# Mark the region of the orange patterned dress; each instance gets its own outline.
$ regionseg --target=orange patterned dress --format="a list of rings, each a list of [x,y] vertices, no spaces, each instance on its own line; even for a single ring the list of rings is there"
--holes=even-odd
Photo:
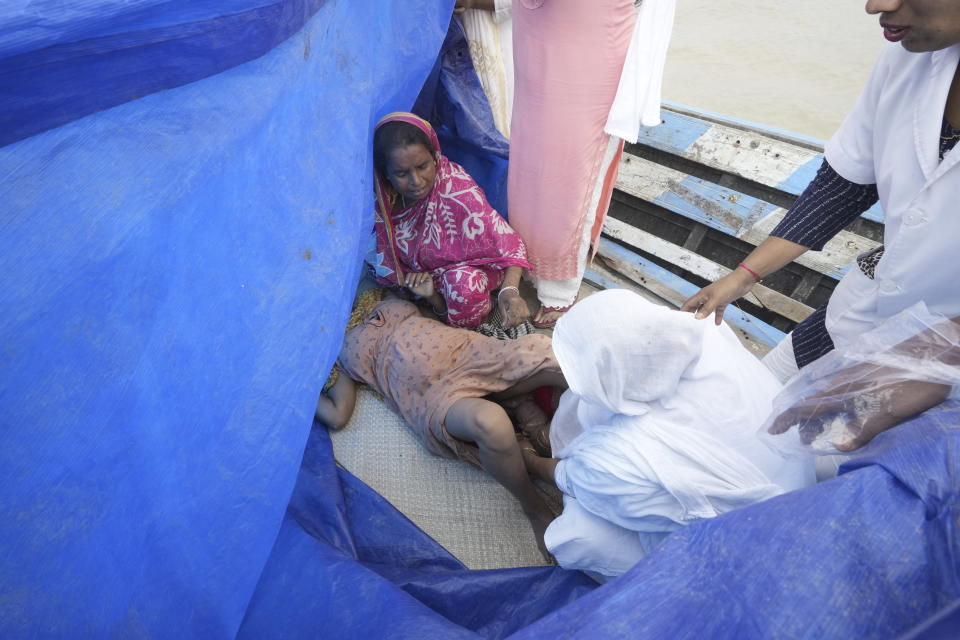
[[[550,340],[546,335],[532,334],[515,340],[503,341],[467,330],[454,328],[421,315],[414,303],[391,297],[382,302],[362,323],[346,334],[339,360],[342,370],[353,379],[368,385],[382,394],[390,409],[401,416],[431,453],[448,457],[459,457],[479,467],[476,445],[459,440],[448,433],[444,424],[447,412],[459,399],[480,398],[508,388],[542,371],[560,372],[559,366],[553,354]]]

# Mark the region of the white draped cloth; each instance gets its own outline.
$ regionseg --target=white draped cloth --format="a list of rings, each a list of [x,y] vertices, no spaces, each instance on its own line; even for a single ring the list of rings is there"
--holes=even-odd
[[[494,123],[499,132],[509,140],[510,136],[510,124],[513,106],[514,80],[511,0],[495,0],[495,12],[476,9],[467,10],[461,15],[461,20],[469,46],[472,62],[485,93],[493,115]]]
[[[653,304],[626,290],[609,290],[594,294],[573,307],[555,326],[553,349],[569,384],[551,426],[551,443],[559,461],[554,476],[564,496],[564,513],[548,527],[545,542],[560,564],[610,578],[624,573],[672,531],[686,525],[814,483],[811,459],[785,459],[762,444],[755,433],[769,413],[781,383],[738,342],[731,329]]]
[[[640,6],[633,34],[625,62],[617,93],[605,126],[605,132],[633,143],[637,142],[640,125],[651,127],[661,124],[660,112],[663,76],[675,16],[676,0],[644,0]]]

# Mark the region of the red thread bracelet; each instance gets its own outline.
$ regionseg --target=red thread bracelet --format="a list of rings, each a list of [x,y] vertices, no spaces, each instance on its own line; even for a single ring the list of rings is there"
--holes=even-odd
[[[739,262],[738,267],[742,267],[744,269],[752,276],[756,283],[760,283],[762,279],[758,275],[758,274],[744,264]]]

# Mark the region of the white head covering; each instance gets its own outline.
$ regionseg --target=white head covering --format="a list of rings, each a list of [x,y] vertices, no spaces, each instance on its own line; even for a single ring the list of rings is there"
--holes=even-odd
[[[577,305],[557,323],[553,340],[553,348],[571,389],[583,401],[601,406],[611,413],[638,416],[646,413],[662,399],[672,396],[688,368],[699,360],[703,343],[703,328],[708,324],[697,321],[692,314],[682,314],[648,302],[627,290],[609,290],[592,295]]]
[[[634,531],[669,531],[688,521],[708,517],[805,485],[811,477],[803,461],[786,461],[766,447],[755,435],[780,387],[770,372],[743,347],[729,328],[648,302],[626,290],[609,290],[594,294],[574,306],[556,325],[552,346],[570,386],[555,420],[558,438],[551,437],[557,457],[562,458],[556,472],[558,486],[588,511]],[[576,422],[582,433],[571,440],[557,441],[569,436],[569,422]]]

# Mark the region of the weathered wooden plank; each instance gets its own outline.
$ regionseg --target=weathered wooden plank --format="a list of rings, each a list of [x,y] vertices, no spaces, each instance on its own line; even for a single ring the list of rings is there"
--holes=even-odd
[[[785,210],[760,200],[700,179],[636,156],[625,154],[621,162],[616,187],[622,191],[755,245],[763,241],[785,214]],[[841,278],[859,253],[874,248],[878,243],[847,231],[841,231],[822,251],[806,253],[798,259],[798,263],[836,279]]]
[[[819,278],[813,273],[807,272],[796,286],[791,293],[791,296],[797,299],[804,300],[815,290],[819,283]]]
[[[699,290],[697,286],[607,239],[601,239],[598,254],[618,273],[677,307]],[[784,333],[732,305],[727,310],[724,317],[747,347],[758,356],[762,355],[784,338]],[[595,272],[600,265],[594,265]]]
[[[616,187],[622,191],[651,202],[730,235],[739,236],[755,224],[758,220],[768,216],[777,210],[776,206],[758,199],[695,177],[636,156],[624,154],[620,164]]]
[[[641,286],[629,279],[615,272],[604,265],[604,259],[601,257],[593,262],[584,272],[584,281],[600,289],[624,289],[634,292],[649,301],[656,302],[663,306],[670,306],[676,308],[676,305],[671,304],[659,296],[653,295],[651,291]]]
[[[707,234],[707,227],[700,225],[695,225],[684,242],[683,247],[694,252],[698,250],[700,246]]]
[[[714,281],[729,274],[731,270],[691,251],[614,218],[607,218],[604,227],[604,233],[612,238],[620,240],[635,248],[680,267],[685,270],[709,281]],[[812,308],[764,285],[758,284],[746,298],[749,302],[768,309],[795,322],[800,322],[813,312]]]
[[[661,111],[664,124],[654,127],[644,127],[640,129],[639,143],[757,183],[772,187],[793,195],[799,195],[814,177],[823,160],[822,148],[815,148],[810,145],[802,146],[757,130],[735,127],[703,120],[693,115],[678,113],[665,109]],[[862,215],[866,219],[883,222],[883,211],[876,205]]]
[[[661,124],[651,127],[640,126],[638,137],[638,144],[658,149],[674,155],[681,155],[709,129],[713,126],[713,123],[693,117],[684,116],[666,108],[661,108]]]
[[[789,131],[766,124],[751,121],[697,107],[664,100],[663,107],[672,112],[690,117],[707,123],[716,124],[742,130],[757,132],[772,138],[817,151],[823,151],[825,142],[821,139]]]
[[[808,251],[795,260],[795,262],[836,279],[842,277],[854,263],[857,256],[878,246],[880,243],[848,231],[842,230],[819,251]],[[765,218],[760,220],[739,238],[756,246],[761,243],[784,217],[786,210],[780,208]]]

